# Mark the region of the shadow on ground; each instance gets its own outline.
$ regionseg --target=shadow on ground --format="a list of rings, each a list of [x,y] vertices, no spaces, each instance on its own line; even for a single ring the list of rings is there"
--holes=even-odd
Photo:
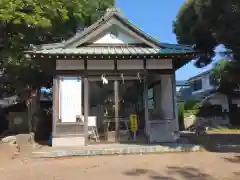
[[[134,169],[123,173],[128,176],[143,176],[143,175],[151,179],[156,180],[176,180],[179,178],[186,179],[205,180],[210,180],[215,179],[210,175],[202,172],[198,169],[190,167],[179,167],[172,166],[168,167],[165,173],[167,175],[162,175],[154,171],[145,169]]]
[[[236,156],[233,158],[226,158],[225,156],[224,160],[229,162],[232,163],[237,163],[238,164],[239,163],[240,165],[240,156]],[[240,176],[240,173],[239,174]]]
[[[212,175],[202,172],[199,169],[190,167],[181,167],[169,166],[165,172],[164,171],[164,175],[162,175],[159,173],[158,172],[146,169],[133,169],[129,171],[123,172],[126,176],[134,176],[136,177],[145,176],[147,180],[147,178],[154,180],[176,180],[180,178],[186,180],[192,179],[197,180],[213,180],[215,179]],[[237,173],[233,173],[233,178],[239,178],[240,176],[240,172],[235,172]]]
[[[240,172],[235,172],[234,175],[240,179]]]
[[[197,136],[195,134],[191,133],[184,133],[180,135],[183,137],[189,139],[190,142],[194,144],[198,144],[202,146],[208,151],[212,152],[225,153],[229,152],[236,153],[240,153],[240,133],[231,134],[221,133],[210,133]]]

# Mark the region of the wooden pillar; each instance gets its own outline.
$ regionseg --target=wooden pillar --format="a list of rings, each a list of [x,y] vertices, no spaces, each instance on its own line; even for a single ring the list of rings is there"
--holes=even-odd
[[[144,110],[145,126],[145,134],[147,134],[148,130],[149,115],[148,111],[149,113],[148,108],[148,84],[147,75],[145,75],[144,80],[144,90],[143,94],[144,100]]]
[[[115,101],[114,99],[115,107],[115,129],[116,133],[115,136],[115,140],[118,141],[119,139],[119,99],[118,95],[119,95],[118,93],[119,83],[116,79],[114,82],[114,95],[115,99],[114,97]]]
[[[172,90],[173,94],[172,92],[173,96],[173,111],[174,115],[173,115],[176,125],[176,130],[179,131],[178,112],[177,98],[176,91],[176,81],[175,72],[173,72],[171,80],[172,80]]]
[[[53,114],[52,121],[52,136],[55,136],[56,132],[56,124],[59,119],[59,82],[57,77],[54,77],[53,80],[52,95],[53,93],[53,105],[52,110]]]
[[[85,141],[85,145],[89,144],[88,143],[88,122],[89,106],[89,83],[88,78],[85,77],[84,80],[84,129]]]

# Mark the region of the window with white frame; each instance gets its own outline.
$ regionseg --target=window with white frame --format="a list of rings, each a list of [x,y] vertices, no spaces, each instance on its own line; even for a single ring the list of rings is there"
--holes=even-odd
[[[217,81],[217,80],[214,75],[215,74],[211,74],[210,76],[209,74],[209,83],[211,86],[215,86]]]
[[[148,89],[148,109],[154,109],[154,92],[152,91],[154,91],[153,88],[154,87],[152,87]]]
[[[198,79],[198,80],[193,81],[192,85],[193,89],[193,91],[197,91],[202,89],[202,79]]]

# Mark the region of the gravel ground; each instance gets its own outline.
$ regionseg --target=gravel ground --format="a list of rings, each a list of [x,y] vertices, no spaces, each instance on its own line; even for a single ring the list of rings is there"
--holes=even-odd
[[[3,155],[2,150],[0,157],[0,179],[3,180],[81,180],[121,180],[181,180],[185,180],[189,179],[194,180],[214,180],[212,179],[222,180],[233,179],[240,180],[240,154],[232,153],[211,153],[207,152],[187,153],[170,153],[162,154],[140,155],[116,156],[81,157],[56,159],[23,159],[19,157],[14,159],[10,156]]]

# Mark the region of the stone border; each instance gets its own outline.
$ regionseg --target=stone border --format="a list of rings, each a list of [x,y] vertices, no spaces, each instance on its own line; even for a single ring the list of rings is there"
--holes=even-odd
[[[240,135],[240,130],[208,130],[207,133],[210,134],[227,134]]]
[[[57,150],[41,152],[33,152],[32,155],[33,158],[58,158],[62,157],[81,156],[87,156],[108,155],[117,155],[138,154],[142,154],[157,153],[178,152],[197,152],[202,150],[203,149],[201,146],[197,145],[176,145],[175,147],[167,146],[163,146],[158,145],[154,146],[141,146],[137,147],[137,146],[122,147],[102,148],[98,148],[94,147],[90,148],[88,147],[76,150],[70,149]]]

